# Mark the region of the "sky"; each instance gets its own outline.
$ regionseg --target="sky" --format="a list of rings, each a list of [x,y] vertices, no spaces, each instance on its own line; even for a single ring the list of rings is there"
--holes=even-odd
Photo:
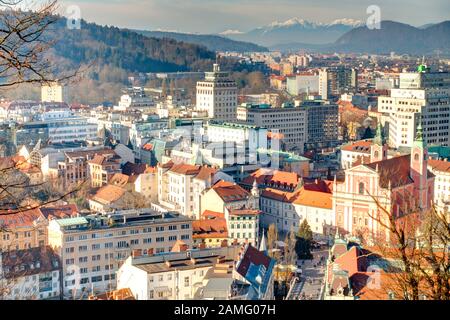
[[[229,29],[233,30],[248,31],[257,27],[269,24],[274,21],[284,21],[295,17],[315,22],[327,23],[337,19],[348,18],[366,21],[369,15],[365,12],[369,5],[376,5],[380,7],[382,20],[392,20],[410,24],[416,26],[450,20],[450,0],[445,0],[59,0],[60,11],[64,13],[70,11],[70,6],[78,6],[83,19],[103,25],[113,25],[118,27],[148,30],[166,30],[209,34],[218,33]]]

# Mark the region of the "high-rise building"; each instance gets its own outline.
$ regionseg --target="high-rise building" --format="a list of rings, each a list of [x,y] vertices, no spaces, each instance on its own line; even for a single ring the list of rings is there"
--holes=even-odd
[[[244,104],[238,108],[238,120],[243,121],[254,126],[267,128],[268,130],[281,135],[286,150],[295,150],[302,153],[307,139],[308,118],[306,109],[304,108],[296,107],[290,104],[283,104],[283,106],[279,108],[274,108],[269,105],[256,105]]]
[[[236,83],[230,78],[229,73],[220,71],[220,66],[214,63],[213,72],[206,72],[205,80],[197,82],[196,105],[196,109],[199,111],[208,111],[208,118],[214,118],[218,120],[231,121],[236,120],[237,96],[238,91]]]
[[[313,148],[326,148],[335,145],[338,140],[338,113],[339,115],[338,105],[327,102],[329,101],[319,100],[312,100],[310,101],[305,101],[300,104],[300,108],[306,110],[307,114],[307,137],[306,141],[308,149]]]
[[[417,132],[417,127],[421,124],[424,134],[424,139],[428,144],[445,146],[449,146],[450,140],[450,132],[449,128],[450,114],[450,73],[436,72],[427,72],[425,68],[425,72],[409,73],[404,73],[400,74],[400,88],[391,90],[390,96],[382,96],[378,98],[378,110],[384,114],[386,119],[390,145],[395,148],[402,147],[411,147]]]
[[[323,99],[327,99],[331,96],[338,96],[346,92],[350,92],[355,91],[358,87],[358,69],[343,67],[326,68],[319,71],[319,95],[321,95]]]

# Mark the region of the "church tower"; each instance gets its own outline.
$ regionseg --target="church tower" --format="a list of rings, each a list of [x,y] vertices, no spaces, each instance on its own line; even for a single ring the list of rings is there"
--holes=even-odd
[[[370,149],[371,155],[370,161],[373,163],[374,162],[382,161],[387,159],[388,146],[384,135],[383,129],[380,122],[379,122],[376,130],[376,134]]]
[[[417,130],[417,134],[412,147],[411,152],[410,176],[414,182],[415,196],[418,202],[419,207],[423,209],[428,207],[428,182],[428,171],[427,167],[428,153],[426,144],[423,137],[423,131],[420,122]]]

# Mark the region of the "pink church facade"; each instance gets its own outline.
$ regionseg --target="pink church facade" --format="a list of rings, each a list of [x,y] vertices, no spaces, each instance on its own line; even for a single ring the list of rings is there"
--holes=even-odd
[[[333,209],[336,216],[336,226],[353,235],[358,235],[373,241],[377,239],[389,239],[389,234],[378,220],[388,223],[388,216],[380,207],[384,208],[389,212],[397,217],[410,213],[424,212],[432,207],[434,191],[434,175],[427,168],[428,153],[420,132],[409,155],[387,159],[387,145],[379,140],[371,146],[371,163],[357,163],[345,171],[345,181],[335,181],[333,191]]]

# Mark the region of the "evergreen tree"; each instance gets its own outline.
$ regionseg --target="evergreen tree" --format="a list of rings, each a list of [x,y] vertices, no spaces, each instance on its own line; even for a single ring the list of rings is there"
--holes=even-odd
[[[300,226],[297,234],[296,251],[299,259],[312,259],[311,248],[311,243],[313,239],[313,235],[310,227],[306,219],[304,219]]]

